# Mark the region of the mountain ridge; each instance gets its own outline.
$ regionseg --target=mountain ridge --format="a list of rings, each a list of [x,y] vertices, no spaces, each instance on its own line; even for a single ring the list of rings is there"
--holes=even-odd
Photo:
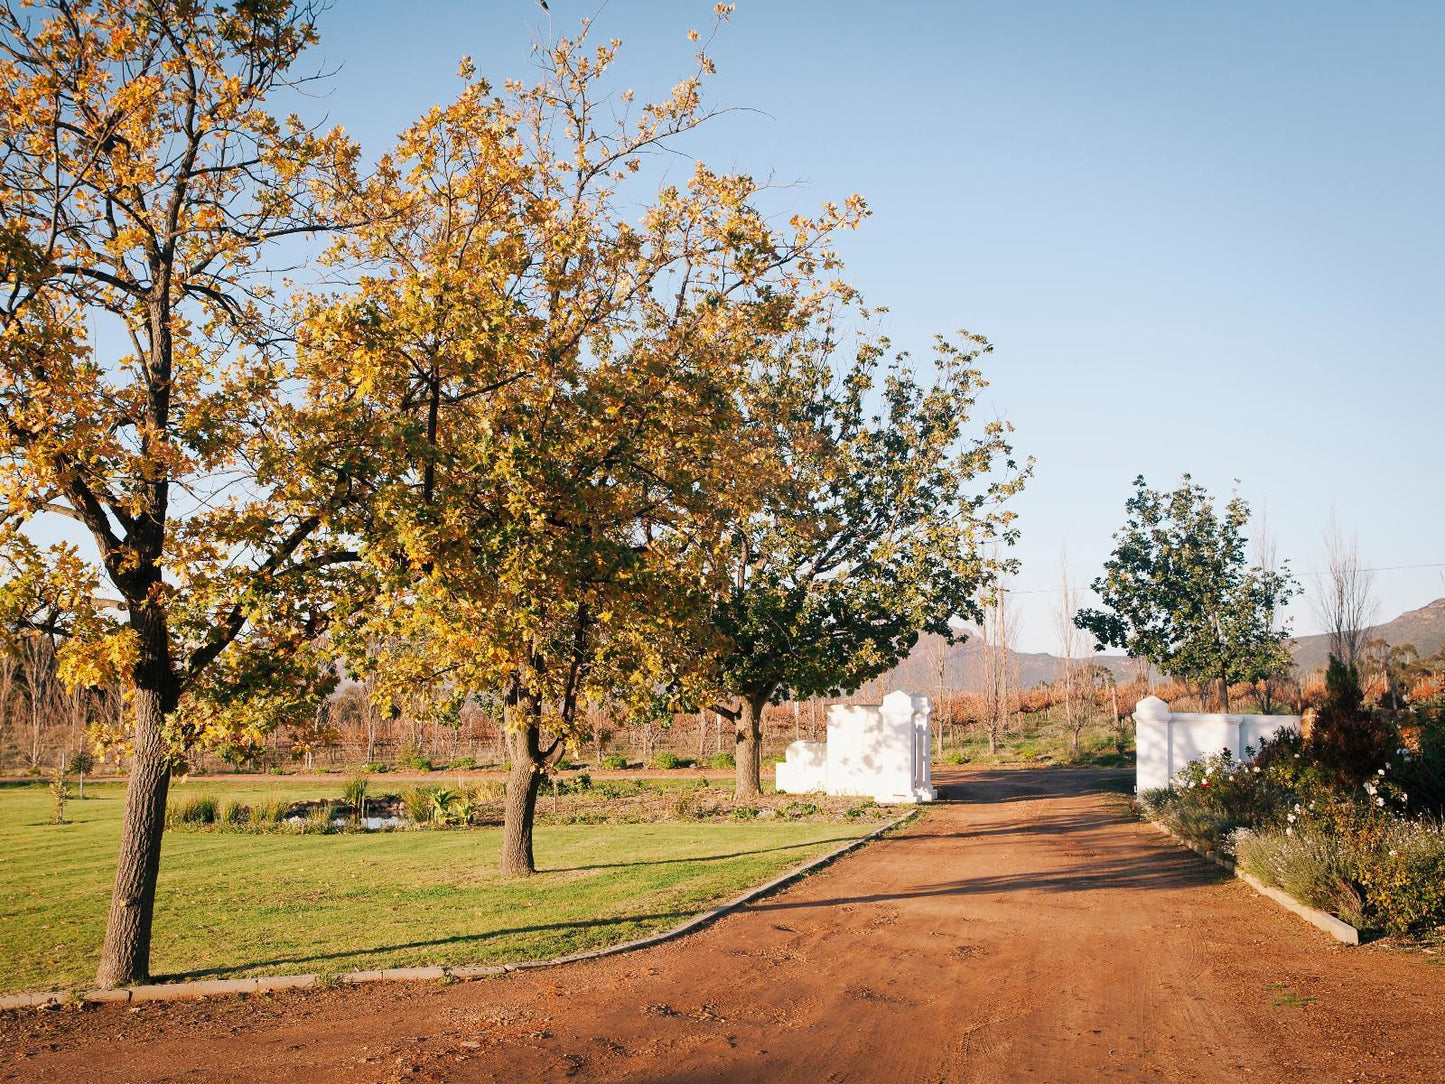
[[[925,633],[907,658],[879,679],[883,687],[926,690],[938,687],[938,654],[943,652],[945,669],[944,683],[953,691],[975,687],[985,649],[976,630],[969,629],[969,637],[963,644],[945,645],[940,637]],[[1393,647],[1412,643],[1423,657],[1445,648],[1445,597],[1407,611],[1387,622],[1369,627],[1366,639],[1383,639]],[[1057,679],[1062,659],[1049,652],[1009,652],[1016,669],[1019,688],[1028,689]],[[1297,669],[1302,675],[1324,668],[1329,654],[1329,634],[1313,634],[1294,638],[1291,649]],[[1106,667],[1119,681],[1129,680],[1140,663],[1128,656],[1106,652],[1085,654],[1075,661],[1094,663]]]

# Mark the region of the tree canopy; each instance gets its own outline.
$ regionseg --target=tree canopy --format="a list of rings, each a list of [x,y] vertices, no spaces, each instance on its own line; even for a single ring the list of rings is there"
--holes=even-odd
[[[1211,495],[1186,474],[1172,493],[1150,490],[1142,476],[1136,478],[1124,528],[1114,535],[1116,545],[1105,565],[1105,575],[1091,585],[1105,609],[1085,608],[1075,618],[1077,626],[1095,635],[1100,648],[1117,646],[1171,674],[1198,682],[1217,681],[1226,711],[1230,684],[1272,676],[1288,666],[1289,623],[1281,618],[1283,608],[1299,589],[1285,561],[1276,568],[1248,565],[1244,529],[1250,518],[1249,506],[1236,494],[1219,512]]]

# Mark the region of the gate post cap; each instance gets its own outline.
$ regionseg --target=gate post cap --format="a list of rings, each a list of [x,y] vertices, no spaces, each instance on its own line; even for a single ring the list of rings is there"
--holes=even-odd
[[[1150,695],[1140,700],[1136,705],[1134,713],[1136,720],[1152,723],[1163,723],[1168,721],[1172,713],[1167,703],[1157,696]]]

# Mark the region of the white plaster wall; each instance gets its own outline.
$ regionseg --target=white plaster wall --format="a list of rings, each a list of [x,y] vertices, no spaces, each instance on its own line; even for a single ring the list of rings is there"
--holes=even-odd
[[[777,791],[789,793],[807,793],[827,790],[827,742],[805,741],[795,741],[788,746],[785,752],[785,762],[775,766],[775,784]]]
[[[883,705],[836,705],[828,708],[828,739],[826,743],[794,742],[788,747],[784,761],[775,767],[775,785],[780,792],[799,793],[821,789],[830,795],[867,797],[882,803],[928,801],[936,798],[931,783],[929,705],[928,698],[895,691],[884,698]],[[820,777],[818,762],[820,749],[824,762]]]
[[[1236,759],[1244,759],[1246,748],[1257,748],[1262,739],[1285,729],[1299,730],[1300,716],[1171,712],[1163,700],[1150,696],[1139,702],[1134,713],[1136,728],[1136,791],[1167,787],[1187,764],[1204,756],[1229,749]]]

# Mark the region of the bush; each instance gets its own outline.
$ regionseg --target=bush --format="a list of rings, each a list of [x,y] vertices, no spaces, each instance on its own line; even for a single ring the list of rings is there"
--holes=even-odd
[[[361,766],[360,771],[366,773],[384,773],[388,771],[388,767],[385,763],[371,762]]]
[[[422,754],[420,749],[415,743],[407,742],[400,747],[395,758],[395,765],[399,768],[428,772],[435,770],[432,762]]]
[[[600,764],[601,768],[609,770],[625,770],[629,767],[629,763],[626,757],[617,754],[613,754],[603,758]]]
[[[228,827],[239,829],[246,827],[250,819],[248,807],[234,801],[228,801],[221,809],[218,822]]]
[[[1336,914],[1355,925],[1363,925],[1361,896],[1351,882],[1348,865],[1335,839],[1326,833],[1290,833],[1272,831],[1259,834],[1241,834],[1236,842],[1238,864],[1242,869],[1283,890],[1304,903]]]
[[[1370,914],[1391,934],[1423,932],[1445,922],[1445,821],[1395,821],[1387,826],[1371,865],[1360,873]]]
[[[660,769],[667,770],[677,769],[681,764],[680,758],[676,755],[670,752],[665,751],[657,754],[654,760],[654,766]]]
[[[347,780],[343,787],[343,799],[352,809],[354,818],[359,819],[365,815],[365,804],[368,787],[368,781],[365,773],[358,773]]]
[[[1357,669],[1352,665],[1348,666],[1332,655],[1327,669],[1325,698],[1312,727],[1307,743],[1306,758],[1318,767],[1327,782],[1334,785],[1357,786],[1384,764],[1390,748],[1390,732],[1385,722],[1364,706]]]
[[[471,756],[465,756],[454,761],[448,766],[452,770],[466,770],[475,769],[477,765],[476,759]]]
[[[197,795],[180,799],[168,805],[165,819],[167,826],[206,824],[214,824],[217,818],[218,806],[216,798],[210,795]]]
[[[253,827],[259,826],[280,824],[286,819],[290,812],[292,804],[289,800],[273,796],[261,800],[250,809],[250,822]]]
[[[785,817],[797,819],[816,815],[822,811],[819,806],[812,802],[792,801],[781,809],[780,814]]]
[[[747,806],[741,806],[733,808],[731,816],[734,820],[745,821],[755,820],[760,816],[761,810],[755,807]]]
[[[431,785],[410,788],[402,792],[400,799],[403,810],[408,819],[419,825],[426,824],[432,819],[433,797],[439,788]]]
[[[607,798],[624,798],[641,796],[648,788],[646,782],[642,780],[601,780],[596,783],[593,789],[599,794]]]
[[[736,768],[736,761],[734,753],[721,753],[710,757],[707,762],[708,766],[713,769],[722,770],[732,770]]]
[[[956,766],[968,763],[969,758],[961,752],[957,751],[951,751],[943,756],[943,762],[948,765],[952,765]]]

